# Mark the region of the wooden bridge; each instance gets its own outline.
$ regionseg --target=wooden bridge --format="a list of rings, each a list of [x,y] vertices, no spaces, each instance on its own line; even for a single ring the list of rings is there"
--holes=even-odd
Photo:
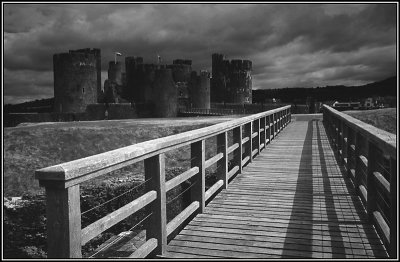
[[[315,115],[291,118],[290,105],[281,108],[199,129],[126,147],[97,155],[42,169],[36,171],[36,177],[46,189],[47,201],[48,258],[82,258],[81,246],[112,226],[147,206],[152,212],[145,231],[146,241],[139,247],[132,249],[132,241],[121,247],[125,252],[125,257],[138,258],[296,258],[397,258],[397,152],[395,136],[366,124],[324,105],[323,120]],[[145,178],[152,181],[147,184],[146,194],[81,229],[80,192],[79,184],[139,161],[144,161]],[[191,149],[191,169],[169,180],[165,181],[165,152],[189,145]],[[186,194],[187,207],[174,218],[167,223],[166,210],[166,193],[189,180],[192,186]],[[215,164],[219,164],[217,182],[206,191],[205,184],[205,170]],[[215,156],[205,159],[205,140],[216,136],[217,148]]]

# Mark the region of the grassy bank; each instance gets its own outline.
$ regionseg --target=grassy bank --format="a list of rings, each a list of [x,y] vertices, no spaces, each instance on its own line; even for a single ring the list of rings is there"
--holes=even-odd
[[[81,158],[157,138],[179,133],[207,126],[232,119],[231,117],[164,119],[85,122],[31,124],[13,128],[6,128],[4,135],[4,196],[23,196],[16,208],[4,206],[4,258],[46,258],[47,254],[46,239],[45,197],[39,195],[44,193],[34,178],[34,171],[37,169]],[[81,198],[82,226],[84,227],[133,200],[144,193],[144,186],[143,163],[137,163],[81,185]],[[112,227],[82,247],[83,256],[87,256],[99,245],[112,236],[127,230],[140,221],[147,215],[148,210],[143,210]],[[190,165],[190,146],[166,153],[166,179],[168,180],[185,171]],[[185,207],[181,195],[184,189],[180,186],[167,193],[167,216],[168,222],[179,213]],[[208,159],[215,151],[215,139],[206,139],[207,150],[206,155]],[[214,183],[215,176],[212,169],[206,171],[206,189]],[[144,227],[142,222],[136,229]],[[115,199],[103,206],[109,199]]]
[[[3,172],[4,180],[4,196],[18,196],[28,193],[32,194],[43,193],[43,189],[39,187],[38,181],[34,179],[34,171],[41,168],[93,155],[141,142],[187,131],[207,126],[231,119],[227,117],[215,117],[211,118],[197,118],[137,120],[121,120],[86,122],[54,123],[30,125],[4,129],[4,168]],[[167,154],[167,166],[174,167],[180,161],[186,158],[189,151],[180,151],[180,154]],[[137,165],[136,170],[141,168]]]
[[[343,112],[355,118],[372,125],[376,127],[384,130],[393,134],[397,134],[397,115],[396,108],[385,108],[383,109],[370,110],[354,111],[345,111]]]

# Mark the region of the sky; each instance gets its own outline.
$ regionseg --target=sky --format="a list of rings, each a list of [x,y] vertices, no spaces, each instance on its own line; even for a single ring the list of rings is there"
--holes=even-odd
[[[100,48],[102,64],[102,85],[107,77],[108,62],[114,60],[115,51],[122,53],[121,62],[128,56],[142,56],[145,63],[156,63],[158,54],[162,59],[162,63],[171,64],[174,59],[192,59],[192,69],[197,71],[205,69],[211,71],[211,54],[216,53],[224,54],[227,59],[244,59],[253,61],[253,89],[266,89],[292,87],[312,87],[332,85],[361,85],[382,80],[397,74],[397,43],[396,34],[398,6],[394,3],[379,4],[343,3],[330,3],[308,4],[304,3],[280,4],[275,3],[189,4],[134,3],[130,4],[59,4],[55,3],[37,4],[14,4],[2,2],[3,12],[3,104],[22,102],[53,97],[54,93],[53,64],[53,54],[84,48]]]

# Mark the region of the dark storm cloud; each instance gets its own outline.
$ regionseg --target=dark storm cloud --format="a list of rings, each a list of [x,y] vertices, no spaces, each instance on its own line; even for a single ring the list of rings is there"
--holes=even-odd
[[[142,56],[147,63],[155,63],[158,53],[162,58],[164,63],[170,63],[177,58],[192,59],[194,70],[206,69],[211,70],[211,54],[217,52],[225,54],[228,59],[248,59],[253,61],[253,88],[274,88],[300,86],[320,86],[332,84],[361,84],[386,78],[396,73],[396,4],[213,4],[83,4],[4,4],[4,67],[8,70],[4,73],[20,75],[20,70],[49,76],[49,80],[45,85],[46,95],[52,80],[52,54],[85,47],[101,48],[102,56],[102,71],[106,71],[115,51],[119,51],[125,56]],[[27,87],[19,78],[15,78],[13,83],[4,86],[9,96]],[[40,86],[40,80],[33,75],[32,82],[35,88],[31,88],[29,92]]]

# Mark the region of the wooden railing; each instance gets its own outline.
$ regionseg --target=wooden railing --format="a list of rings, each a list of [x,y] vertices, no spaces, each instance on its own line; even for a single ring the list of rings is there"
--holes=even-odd
[[[208,115],[219,115],[217,116],[227,115],[246,114],[246,109],[245,108],[237,109],[214,108],[207,109],[205,108],[189,108],[187,109],[183,109],[179,111],[179,113],[184,114],[189,114]],[[247,114],[251,114],[249,113],[248,113]]]
[[[391,257],[396,257],[397,246],[397,157],[396,136],[385,131],[377,128],[338,111],[324,104],[323,109],[323,120],[329,135],[342,164],[345,168],[366,209],[369,219],[376,227]]]
[[[252,160],[291,120],[290,106],[286,106],[277,109],[187,132],[140,143],[115,150],[57,165],[37,170],[35,176],[46,190],[46,197],[48,258],[82,258],[82,246],[86,243],[112,226],[148,205],[152,213],[146,229],[146,242],[129,257],[141,257],[161,255],[166,251],[167,237],[185,221],[190,216],[204,211],[206,201],[212,197],[220,189],[227,188],[229,179],[242,172],[242,168]],[[146,183],[146,193],[140,197],[82,229],[81,224],[80,195],[80,184],[132,164],[144,160],[144,167],[145,179],[152,183]],[[166,192],[179,185],[190,178],[195,180],[190,193],[191,197],[189,206],[168,223],[166,217]],[[167,181],[165,179],[165,166],[164,153],[187,145],[191,146],[191,168],[185,172]],[[206,191],[205,186],[205,169],[216,163],[222,166],[218,171],[218,181]],[[205,139],[217,136],[217,154],[209,159],[205,160]],[[228,164],[228,156],[234,151],[233,166],[229,171]],[[228,131],[233,133],[232,145],[228,144]]]

